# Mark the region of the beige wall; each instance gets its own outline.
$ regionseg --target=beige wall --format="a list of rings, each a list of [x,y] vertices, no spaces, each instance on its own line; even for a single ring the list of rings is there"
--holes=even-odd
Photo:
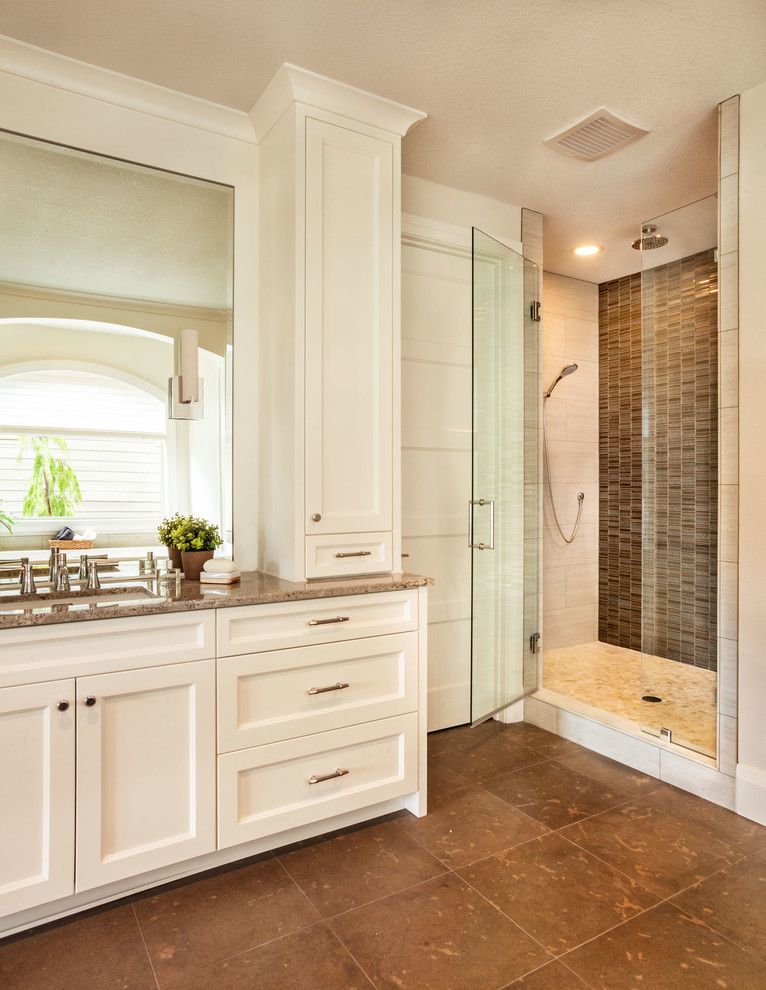
[[[546,405],[552,488],[559,518],[565,531],[570,531],[576,517],[578,491],[585,493],[581,523],[574,543],[567,545],[555,529],[547,493],[544,497],[543,572],[543,645],[548,650],[597,640],[598,556],[598,285],[545,272],[543,298],[543,385],[546,389],[564,365],[576,361],[579,370],[561,381]]]
[[[739,239],[740,287],[739,305],[740,429],[739,464],[740,500],[739,567],[739,745],[737,775],[737,810],[766,824],[766,655],[766,441],[763,436],[766,425],[766,230],[766,83],[742,93],[740,106]]]

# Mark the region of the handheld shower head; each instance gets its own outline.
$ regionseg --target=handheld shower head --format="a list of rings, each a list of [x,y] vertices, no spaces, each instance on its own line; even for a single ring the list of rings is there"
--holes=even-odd
[[[561,379],[575,372],[578,368],[577,363],[570,363],[563,368],[544,394],[544,399],[548,399]]]

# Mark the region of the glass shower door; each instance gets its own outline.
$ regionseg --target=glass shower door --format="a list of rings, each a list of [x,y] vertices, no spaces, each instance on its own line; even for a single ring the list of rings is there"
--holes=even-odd
[[[474,227],[472,248],[473,284],[473,384],[472,495],[469,506],[469,540],[472,563],[471,723],[479,723],[537,686],[537,667],[540,543],[539,433],[540,385],[538,349],[538,268],[508,247]]]

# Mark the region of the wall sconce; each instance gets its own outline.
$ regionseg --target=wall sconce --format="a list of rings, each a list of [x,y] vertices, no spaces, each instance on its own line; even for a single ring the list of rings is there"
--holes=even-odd
[[[183,329],[175,347],[176,373],[168,382],[168,397],[169,419],[174,420],[198,420],[203,418],[203,381],[199,376],[198,353],[198,331],[191,329]]]

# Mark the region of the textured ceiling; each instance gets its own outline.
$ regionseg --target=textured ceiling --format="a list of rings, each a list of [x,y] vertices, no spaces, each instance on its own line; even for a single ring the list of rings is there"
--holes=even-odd
[[[508,0],[233,0],[133,0],[129,2],[94,0],[0,0],[0,23],[3,33],[42,47],[237,108],[248,109],[284,60],[425,110],[430,116],[404,140],[404,170],[411,174],[540,210],[546,215],[546,268],[598,281],[636,267],[629,245],[642,221],[713,193],[715,187],[716,103],[766,79],[766,4],[761,0],[547,0],[521,3]],[[651,132],[634,145],[596,163],[583,163],[563,157],[541,143],[547,137],[603,105]],[[593,260],[574,259],[569,248],[586,240],[604,244],[606,251]]]

